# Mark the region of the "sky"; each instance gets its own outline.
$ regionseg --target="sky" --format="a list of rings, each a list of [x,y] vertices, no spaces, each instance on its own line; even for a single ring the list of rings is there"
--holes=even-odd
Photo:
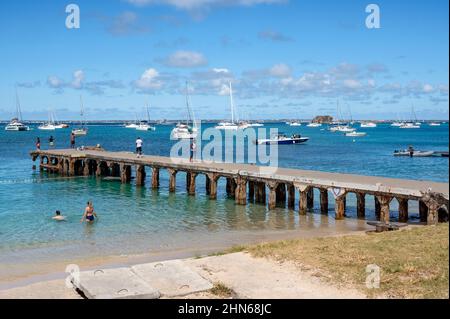
[[[254,119],[311,118],[317,115],[336,115],[338,103],[342,117],[357,119],[411,119],[415,115],[422,119],[448,119],[449,93],[449,4],[447,0],[424,1],[386,0],[376,2],[355,0],[320,0],[312,1],[278,0],[19,0],[0,1],[0,120],[9,120],[15,113],[17,89],[24,120],[46,120],[50,111],[59,119],[78,119],[81,95],[88,120],[128,119],[145,118],[145,106],[149,105],[151,119],[182,119],[186,117],[185,96],[187,80],[192,107],[198,119],[230,119],[229,81],[232,83],[235,105],[240,119]],[[380,28],[366,28],[366,6],[372,3],[377,4],[380,10]],[[66,6],[72,3],[80,8],[80,28],[66,28]]]

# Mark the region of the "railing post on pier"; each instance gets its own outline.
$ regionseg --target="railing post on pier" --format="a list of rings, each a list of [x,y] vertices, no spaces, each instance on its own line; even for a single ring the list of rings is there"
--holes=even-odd
[[[159,184],[160,179],[159,175],[160,171],[159,167],[152,167],[152,189],[158,189],[160,184],[160,182]]]
[[[390,215],[389,206],[393,198],[392,196],[382,195],[377,195],[377,198],[380,204],[380,221],[385,223],[389,223],[390,219]]]
[[[189,181],[190,181],[189,185],[189,189],[188,194],[192,196],[194,196],[196,193],[196,181],[197,173],[193,172],[189,172],[188,174],[190,175]]]
[[[269,210],[272,210],[276,208],[276,199],[277,201],[276,194],[277,196],[276,192],[278,185],[278,183],[276,182],[268,182],[267,185],[269,189],[269,199],[268,206]]]
[[[237,205],[246,205],[247,203],[247,181],[245,177],[239,176],[239,177],[235,179],[236,184],[235,195],[235,200]]]
[[[309,209],[313,209],[314,207],[314,188],[310,186],[307,192],[307,208]]]
[[[167,171],[169,175],[169,192],[174,193],[176,190],[176,178],[177,170],[169,168]]]
[[[213,200],[217,199],[217,182],[219,177],[217,174],[213,173],[209,173],[206,175],[209,182],[210,188],[209,195],[210,199],[214,199]]]
[[[366,194],[361,192],[357,192],[356,194],[357,200],[357,217],[360,218],[364,218],[365,216],[365,198]]]
[[[328,214],[329,205],[328,196],[328,189],[324,188],[321,188],[320,191],[320,201],[321,213],[324,214]]]
[[[399,206],[399,222],[401,222],[406,223],[408,220],[408,199],[404,198],[397,198],[397,199]]]
[[[136,186],[144,186],[145,182],[146,175],[145,166],[143,165],[136,165]]]
[[[294,209],[295,207],[295,190],[296,190],[294,185],[290,184],[288,186],[288,208],[290,209]]]

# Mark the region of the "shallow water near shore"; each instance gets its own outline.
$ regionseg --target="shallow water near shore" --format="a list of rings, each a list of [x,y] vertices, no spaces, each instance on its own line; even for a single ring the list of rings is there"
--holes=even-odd
[[[331,199],[328,218],[316,211],[304,216],[282,207],[270,212],[262,205],[236,206],[233,200],[226,197],[224,180],[219,180],[218,199],[211,202],[205,193],[205,181],[203,175],[197,178],[197,195],[193,197],[186,194],[185,177],[183,173],[177,174],[177,190],[175,194],[168,193],[168,178],[165,172],[161,171],[161,188],[153,191],[148,187],[137,188],[134,184],[122,185],[115,181],[105,181],[92,177],[65,178],[32,170],[32,162],[28,154],[34,147],[34,140],[39,136],[45,149],[49,135],[56,137],[56,148],[63,148],[68,146],[70,130],[17,132],[6,132],[0,127],[0,265],[0,281],[12,276],[19,276],[32,269],[33,263],[42,265],[71,260],[135,254],[186,251],[202,253],[210,249],[227,247],[241,243],[249,243],[310,233],[329,235],[334,233],[366,229],[365,221],[356,221],[355,198],[349,194],[347,221],[334,221],[333,203]],[[448,151],[448,126],[430,127],[425,124],[419,130],[403,130],[385,125],[365,130],[369,135],[355,139],[316,128],[295,128],[280,124],[272,124],[265,127],[275,127],[288,134],[297,133],[310,137],[310,141],[303,145],[283,146],[279,148],[279,165],[285,167],[345,173],[448,182],[448,158],[399,158],[392,156],[392,151],[412,145],[418,149],[427,150]],[[145,154],[168,156],[173,141],[168,140],[172,126],[157,126],[156,132],[142,132],[111,125],[89,126],[89,135],[78,139],[78,145],[101,145],[109,151],[133,151],[135,137],[139,135],[144,139]],[[100,219],[93,225],[80,224],[80,219],[87,200],[92,200]],[[374,219],[373,200],[367,198],[367,219]],[[68,221],[56,222],[50,218],[58,208]],[[410,203],[412,222],[417,221],[417,204]],[[31,265],[29,269],[14,270],[14,264]],[[392,207],[395,220],[396,201]],[[151,178],[147,173],[147,186]],[[320,195],[316,193],[316,206]]]

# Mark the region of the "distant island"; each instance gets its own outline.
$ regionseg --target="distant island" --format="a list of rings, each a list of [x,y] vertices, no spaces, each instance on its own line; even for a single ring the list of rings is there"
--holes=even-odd
[[[321,116],[317,116],[311,121],[315,123],[328,124],[333,122],[333,117],[328,115],[325,115]]]

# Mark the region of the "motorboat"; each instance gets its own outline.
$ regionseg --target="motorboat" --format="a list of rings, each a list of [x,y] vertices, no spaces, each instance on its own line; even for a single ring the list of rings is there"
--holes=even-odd
[[[8,131],[28,131],[30,130],[29,126],[26,125],[20,122],[18,118],[14,118],[5,126],[5,130]]]
[[[417,125],[413,123],[405,123],[403,124],[398,128],[403,129],[419,129],[422,127],[419,125]]]
[[[263,124],[258,122],[250,123],[252,122],[248,123],[248,127],[262,127],[265,125]]]
[[[258,145],[269,145],[274,144],[281,145],[300,144],[305,142],[309,140],[309,137],[302,137],[302,136],[298,134],[294,134],[290,137],[283,133],[279,133],[279,134],[272,136],[268,139],[258,139],[254,142]]]
[[[124,127],[126,128],[137,129],[139,125],[140,124],[134,123],[128,123],[130,124],[125,124]]]
[[[439,126],[442,124],[438,122],[432,122],[428,124],[430,125],[428,126]]]
[[[291,126],[298,126],[296,127],[303,125],[298,121],[292,121],[291,123],[290,121],[288,125]]]
[[[396,156],[423,157],[428,157],[433,156],[435,152],[433,151],[424,151],[414,150],[410,150],[406,149],[408,150],[395,150],[393,155]]]
[[[178,123],[171,133],[171,139],[194,139],[198,136],[198,132],[197,128],[193,127],[190,126],[186,124]]]
[[[334,126],[330,127],[330,131],[332,132],[336,132],[349,133],[353,132],[357,129],[351,127],[347,125],[336,125],[338,126]]]
[[[88,132],[87,128],[75,128],[77,129],[73,129],[72,132],[75,136],[86,136]]]
[[[45,123],[39,126],[38,127],[39,130],[56,130],[56,129],[55,125],[54,125],[50,123]]]
[[[156,129],[155,127],[148,124],[148,122],[141,122],[137,125],[136,130],[143,131],[155,131]]]
[[[377,124],[373,122],[361,122],[360,127],[363,128],[376,128],[377,126]]]
[[[351,132],[344,134],[348,137],[362,137],[367,135],[367,133],[363,132],[358,132],[354,131],[352,132]]]
[[[313,122],[310,123],[305,126],[309,127],[313,127],[313,128],[317,127],[321,127],[322,125],[321,123]]]
[[[391,126],[394,127],[400,127],[404,125],[406,123],[396,121],[396,122],[391,123]]]

